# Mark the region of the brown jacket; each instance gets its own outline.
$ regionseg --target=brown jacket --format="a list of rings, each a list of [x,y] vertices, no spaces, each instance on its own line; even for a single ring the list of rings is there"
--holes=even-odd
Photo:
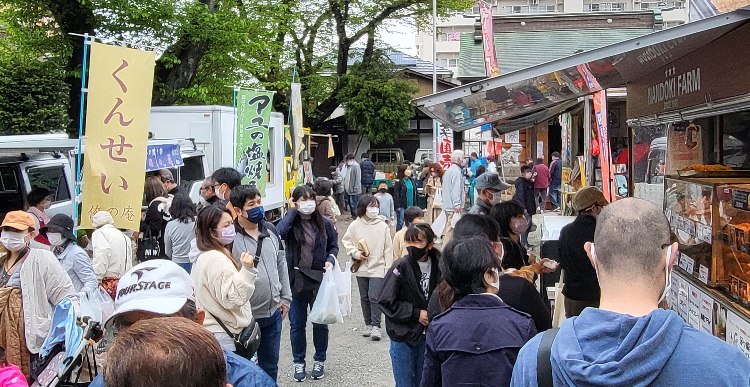
[[[2,287],[0,290],[0,346],[4,347],[6,351],[6,356],[8,363],[17,365],[21,370],[27,380],[30,380],[30,358],[31,354],[28,349],[26,343],[21,294],[20,289],[13,287]]]

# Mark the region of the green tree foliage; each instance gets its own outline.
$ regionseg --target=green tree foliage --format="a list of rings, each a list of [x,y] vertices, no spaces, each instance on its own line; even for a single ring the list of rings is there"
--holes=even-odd
[[[398,135],[408,133],[410,129],[409,122],[414,114],[414,109],[411,103],[411,95],[419,90],[410,83],[400,78],[396,70],[387,57],[382,53],[375,53],[371,59],[352,66],[349,73],[342,78],[343,85],[339,96],[346,110],[345,117],[347,124],[369,139],[373,143],[390,145],[394,143]]]
[[[0,60],[0,135],[46,133],[52,131],[64,131],[68,129],[70,121],[65,108],[68,96],[68,89],[59,67],[52,62],[47,62],[36,60],[23,61],[19,60]]]
[[[160,47],[155,72],[153,105],[193,104],[230,104],[232,93],[225,85],[261,87],[277,91],[274,100],[276,110],[286,114],[288,107],[288,92],[294,68],[303,91],[305,123],[314,129],[328,118],[339,105],[348,102],[340,95],[353,55],[367,45],[361,61],[369,61],[378,30],[387,19],[419,24],[428,19],[431,12],[431,0],[5,0],[0,12],[0,58],[45,60],[57,67],[67,86],[69,102],[66,106],[70,118],[77,124],[83,39],[68,33],[86,33],[106,39],[124,40],[147,46]],[[470,7],[474,0],[438,0],[438,10],[443,15]]]

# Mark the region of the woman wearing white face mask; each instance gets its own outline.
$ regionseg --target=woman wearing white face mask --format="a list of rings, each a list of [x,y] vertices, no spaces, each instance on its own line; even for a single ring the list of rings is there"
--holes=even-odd
[[[195,293],[197,302],[206,313],[203,325],[214,334],[224,349],[233,352],[237,350],[234,339],[229,334],[236,335],[251,324],[252,314],[250,298],[254,292],[257,271],[254,267],[254,258],[250,253],[244,252],[240,255],[241,267],[233,258],[229,245],[234,241],[235,233],[234,225],[228,209],[218,206],[210,206],[201,210],[196,221],[196,246],[200,253],[191,255],[194,259],[191,276],[195,283]],[[238,355],[242,356],[241,350]]]
[[[365,328],[363,335],[374,340],[380,340],[381,310],[376,301],[381,289],[385,275],[393,263],[392,242],[390,229],[383,219],[379,214],[379,204],[376,198],[368,194],[360,198],[357,209],[358,218],[350,225],[343,238],[342,243],[347,253],[353,260],[352,270],[357,278],[364,318]],[[365,248],[366,253],[361,249]]]
[[[515,184],[516,192],[513,197],[513,199],[519,202],[526,211],[527,229],[526,231],[520,234],[521,243],[524,247],[528,247],[528,231],[530,228],[532,218],[536,211],[537,206],[534,192],[533,169],[529,166],[525,165],[521,167],[521,172],[522,176],[516,179]]]
[[[290,327],[290,336],[294,366],[294,379],[300,382],[306,379],[306,365],[305,360],[307,339],[306,328],[308,311],[313,305],[322,281],[325,269],[334,264],[339,251],[338,235],[331,221],[324,217],[316,209],[316,196],[312,188],[303,185],[295,188],[289,203],[290,208],[286,215],[278,224],[277,230],[286,244],[286,257],[292,295],[292,300],[289,311]],[[328,326],[313,323],[313,341],[315,349],[314,364],[311,375],[314,380],[324,377],[324,365],[328,344]]]
[[[73,233],[74,225],[73,219],[66,215],[62,214],[57,214],[51,218],[45,227],[40,230],[40,234],[46,237],[53,248],[53,252],[62,266],[69,276],[79,297],[93,295],[97,289],[98,283],[91,261],[86,252],[79,246],[74,243],[76,239]]]
[[[28,367],[29,357],[38,353],[50,329],[54,307],[66,298],[73,300],[74,308],[78,308],[78,300],[71,280],[50,251],[42,250],[28,247],[36,224],[31,214],[19,210],[7,213],[1,226],[0,242],[7,251],[0,259],[0,299],[10,309],[11,313],[17,313],[18,321],[23,323],[23,327],[14,327],[28,350],[20,355],[26,359],[8,359],[11,363]],[[8,348],[9,343],[0,341],[0,345]],[[28,376],[28,369],[23,369],[24,373]]]
[[[49,190],[45,188],[37,188],[30,191],[26,199],[29,206],[28,211],[36,220],[36,230],[33,234],[33,239],[29,246],[36,248],[48,248],[50,245],[49,241],[42,235],[38,231],[48,223],[50,219],[46,212],[50,207],[52,203],[50,196],[51,194]]]

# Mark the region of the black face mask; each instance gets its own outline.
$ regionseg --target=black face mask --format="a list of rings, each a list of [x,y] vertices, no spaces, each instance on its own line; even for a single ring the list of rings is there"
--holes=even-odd
[[[386,193],[387,191],[387,189],[386,188],[383,188],[379,189],[379,192],[382,193]]]
[[[427,248],[421,248],[413,246],[409,246],[408,245],[407,250],[410,256],[414,259],[418,260],[424,257],[427,252]]]

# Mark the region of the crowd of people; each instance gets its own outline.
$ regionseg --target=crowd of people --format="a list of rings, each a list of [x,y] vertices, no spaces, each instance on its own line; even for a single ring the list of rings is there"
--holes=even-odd
[[[552,329],[551,306],[534,285],[540,276],[555,270],[549,259],[535,257],[527,247],[532,215],[545,207],[548,193],[554,206],[559,198],[559,156],[555,153],[550,167],[523,165],[513,199],[503,201],[502,193],[512,187],[497,175],[495,166],[473,153],[466,162],[462,151],[454,151],[449,169],[429,163],[416,178],[408,166],[399,167],[395,184],[374,183],[374,166],[365,156],[359,164],[351,154],[327,176],[294,188],[285,214],[276,225],[268,221],[258,187],[242,184],[239,171],[221,167],[202,183],[200,204],[194,204],[166,169],[147,176],[144,191],[146,207],[139,232],[131,235],[115,227],[111,214],[101,211],[92,216],[93,231],[86,247],[79,243],[72,218],[61,213],[48,218],[49,192],[40,188],[29,193],[29,211],[9,211],[0,225],[0,302],[6,306],[0,312],[0,387],[34,381],[41,347],[49,332],[55,307],[68,298],[77,310],[79,302],[110,296],[114,309],[103,323],[110,341],[101,372],[89,385],[98,386],[277,386],[283,322],[288,317],[294,381],[324,379],[329,341],[329,325],[312,323],[313,360],[309,375],[306,360],[308,318],[328,268],[336,267],[340,248],[356,280],[363,316],[362,335],[375,342],[388,337],[395,387],[478,385],[492,386],[675,385],[750,386],[750,363],[738,349],[687,326],[674,312],[658,308],[671,286],[671,268],[678,253],[662,210],[640,199],[624,199],[610,204],[596,187],[581,188],[572,201],[577,219],[561,231],[558,261],[565,271],[564,306],[567,319],[558,330]],[[417,206],[419,180],[427,197],[427,209]],[[351,221],[343,231],[343,213],[348,207]]]

